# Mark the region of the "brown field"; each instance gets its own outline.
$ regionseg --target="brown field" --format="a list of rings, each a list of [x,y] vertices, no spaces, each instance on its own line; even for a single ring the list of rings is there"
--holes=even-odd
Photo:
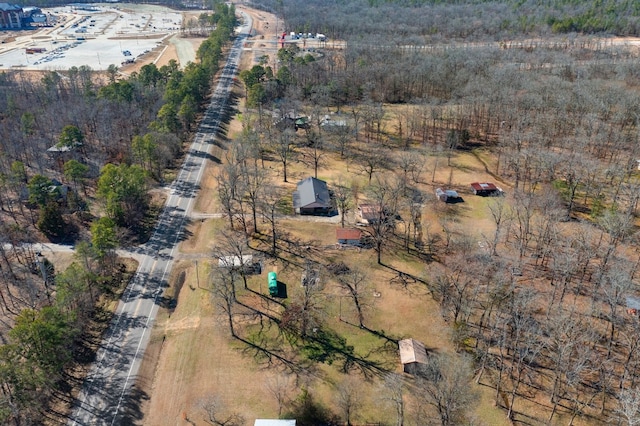
[[[243,414],[247,420],[262,417],[276,417],[278,406],[264,384],[277,375],[282,375],[281,369],[268,367],[259,362],[236,340],[231,339],[226,325],[212,302],[207,280],[211,262],[207,257],[215,242],[216,234],[227,225],[224,219],[199,219],[192,222],[188,229],[192,237],[181,245],[182,256],[194,259],[181,261],[174,272],[171,286],[184,270],[186,277],[179,293],[177,309],[171,314],[165,312],[159,317],[152,340],[154,344],[149,350],[149,363],[145,365],[147,382],[152,379],[152,385],[148,388],[149,400],[144,407],[144,424],[160,424],[169,419],[171,424],[205,424],[204,413],[198,404],[212,394],[222,397],[229,408]],[[281,220],[280,224],[289,232],[291,239],[298,239],[314,247],[316,255],[328,262],[340,260],[367,270],[376,292],[380,294],[367,318],[370,328],[388,333],[395,338],[412,336],[424,342],[427,347],[440,351],[452,351],[448,326],[442,320],[438,307],[422,284],[412,283],[405,287],[397,281],[397,274],[390,269],[377,266],[373,250],[349,251],[322,248],[334,244],[336,224],[301,220]],[[363,422],[392,421],[388,410],[380,408],[378,380],[364,381],[359,374],[343,375],[334,366],[319,365],[312,376],[304,379],[315,398],[332,408],[335,389],[332,384],[349,377],[360,382],[366,398]],[[437,218],[455,208],[456,231],[473,230],[479,241],[493,229],[485,211],[487,199],[473,196],[467,192],[464,196],[465,203],[452,206],[434,202],[424,210],[423,223],[437,229]],[[330,300],[327,304],[329,326],[341,335],[349,336],[349,343],[359,348],[384,346],[382,341],[337,318],[353,323],[356,319],[349,300],[338,297],[338,308],[335,300],[337,292],[334,284],[325,290]],[[472,154],[459,154],[454,160],[453,186],[463,188],[471,181],[492,179],[484,171],[484,166]],[[249,288],[264,294],[266,290],[266,273],[273,268],[278,267],[279,280],[286,283],[290,299],[296,296],[301,268],[268,261],[261,276],[250,278]],[[319,173],[319,177],[331,182],[341,178],[366,184],[366,176],[347,170],[346,164],[337,156],[331,156]],[[215,190],[215,164],[210,164],[196,205],[200,213],[216,213]],[[478,410],[477,416],[487,424],[507,424],[503,412],[491,406],[492,388],[480,387],[483,400],[490,401]],[[410,274],[421,276],[424,272],[424,264],[401,253],[397,255],[384,254],[385,263]],[[435,183],[425,183],[425,189],[431,194],[433,188],[451,178],[450,170],[440,158],[441,169],[436,173]],[[290,183],[309,175],[304,165],[295,163],[290,170]],[[382,359],[387,368],[398,371],[395,351],[386,350]],[[265,304],[254,296],[245,296],[245,303]],[[250,322],[241,326],[242,332],[250,332],[255,325]],[[267,166],[279,171],[279,164],[269,162]],[[290,396],[295,397],[301,387],[295,387]],[[195,271],[195,259],[199,259],[197,278]],[[292,192],[294,183],[284,185]],[[283,184],[276,175],[274,184]],[[432,167],[433,157],[427,167]],[[238,125],[232,124],[232,132]]]
[[[217,201],[215,180],[218,165],[210,162],[204,175],[194,214],[203,214],[188,226],[189,239],[184,242],[173,270],[167,295],[179,300],[174,311],[160,310],[137,386],[147,396],[140,409],[144,415],[139,424],[208,425],[201,403],[214,396],[220,397],[228,411],[240,412],[250,425],[255,418],[277,418],[279,405],[268,390],[267,383],[276,379],[287,380],[292,387],[288,397],[295,398],[303,388],[309,389],[315,399],[335,411],[335,389],[338,384],[347,380],[354,381],[363,392],[363,406],[358,423],[394,423],[393,412],[382,404],[379,397],[382,393],[380,379],[375,375],[366,381],[359,373],[343,374],[337,365],[318,364],[304,374],[292,375],[280,363],[269,364],[241,341],[231,338],[225,318],[213,300],[210,290],[211,252],[219,232],[227,226],[225,219],[205,216],[221,212]],[[333,247],[338,220],[302,220],[292,218],[279,220],[280,226],[288,232],[288,239],[310,247],[307,255],[326,264],[340,261],[366,270],[376,296],[365,320],[370,329],[394,339],[412,337],[424,342],[426,347],[434,351],[453,352],[449,324],[445,323],[427,288],[418,281],[401,282],[395,269],[418,278],[426,276],[425,262],[399,249],[383,253],[384,266],[377,265],[374,250],[338,250]],[[420,188],[432,197],[422,210],[422,226],[431,233],[443,235],[443,219],[455,235],[467,235],[481,247],[493,238],[494,227],[487,206],[491,199],[473,196],[467,184],[476,181],[498,182],[509,195],[509,184],[496,179],[489,171],[495,169],[495,159],[486,151],[456,152],[449,168],[446,158],[427,152]],[[328,280],[323,293],[326,326],[345,337],[358,355],[372,354],[370,358],[391,371],[400,372],[396,349],[383,338],[353,325],[357,322],[351,302],[339,291],[335,282]],[[299,257],[289,256],[286,262],[265,259],[263,273],[248,280],[249,291],[241,289],[238,294],[243,303],[265,312],[279,313],[278,304],[256,295],[266,293],[266,273],[277,269],[279,280],[287,285],[288,298],[292,300],[297,296],[303,263]],[[331,185],[340,179],[362,188],[367,185],[367,176],[336,154],[329,154],[317,175]],[[495,388],[473,384],[481,400],[475,413],[478,424],[509,425],[504,410],[494,406]],[[544,425],[550,409],[550,401],[517,398],[515,408],[517,413],[535,413],[529,417],[518,415],[517,420],[532,425]],[[268,160],[265,166],[273,171],[272,183],[293,192],[297,181],[310,175],[309,168],[300,162],[293,163],[288,171],[289,183],[282,182],[281,165]],[[457,189],[464,199],[464,203],[449,205],[433,200],[433,191],[438,187]],[[255,318],[238,319],[237,330],[241,336],[254,336],[261,325]],[[229,140],[241,132],[241,112],[229,126]],[[276,21],[263,13],[252,12],[259,28],[261,20]],[[561,411],[555,418],[554,424],[565,424],[569,419]],[[216,147],[213,155],[224,162],[224,150]],[[250,55],[244,55],[243,68],[255,63]],[[240,101],[236,110],[244,111],[241,88],[237,87]],[[394,117],[396,106],[385,106],[388,117]],[[259,220],[258,227],[266,233],[267,225]],[[252,241],[252,247],[262,249],[260,241]],[[275,342],[275,331],[264,334]],[[283,356],[294,356],[283,347]],[[598,424],[582,421],[573,424]],[[347,220],[353,225],[352,213]]]

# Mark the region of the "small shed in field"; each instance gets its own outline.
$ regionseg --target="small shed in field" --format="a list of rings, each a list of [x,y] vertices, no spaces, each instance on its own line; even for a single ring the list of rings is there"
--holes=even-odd
[[[260,261],[255,261],[253,255],[243,255],[242,257],[235,255],[230,255],[228,256],[222,256],[218,257],[218,267],[223,268],[238,270],[242,269],[246,274],[260,274],[262,270],[262,266]]]
[[[436,197],[441,201],[447,203],[457,203],[463,201],[459,194],[454,190],[444,190],[441,188],[437,188],[435,191]]]
[[[471,187],[473,194],[480,196],[494,196],[502,194],[502,190],[492,183],[481,183],[475,182],[471,183]]]
[[[405,339],[399,341],[400,360],[403,367],[403,372],[410,374],[414,374],[419,364],[426,364],[428,361],[426,349],[423,343],[411,338]]]
[[[238,256],[222,256],[218,258],[219,262],[218,261],[218,266],[224,268],[236,268],[253,263],[253,255],[243,255],[242,257]]]
[[[361,230],[354,229],[340,228],[336,228],[336,237],[338,244],[341,244],[357,246],[360,245],[362,234]]]

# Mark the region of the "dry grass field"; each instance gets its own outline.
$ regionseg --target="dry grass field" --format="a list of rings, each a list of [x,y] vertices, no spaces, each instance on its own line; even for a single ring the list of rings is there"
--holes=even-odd
[[[203,406],[215,396],[222,401],[227,412],[239,412],[250,425],[255,418],[278,418],[280,408],[268,386],[279,381],[288,383],[287,398],[294,399],[306,388],[318,402],[337,414],[336,390],[345,382],[355,384],[362,392],[362,407],[356,423],[392,424],[395,420],[392,409],[383,403],[384,391],[379,373],[367,377],[356,369],[343,374],[340,361],[330,365],[318,363],[295,375],[282,363],[268,361],[246,343],[231,337],[225,316],[212,297],[211,287],[212,251],[220,233],[227,225],[225,219],[211,216],[221,212],[215,193],[218,164],[210,162],[203,178],[192,221],[187,230],[189,238],[182,243],[165,297],[177,299],[176,309],[160,311],[137,386],[147,397],[141,408],[144,415],[139,424],[209,425]],[[425,261],[399,248],[383,252],[383,266],[377,264],[374,250],[339,250],[335,248],[335,230],[339,225],[339,217],[319,220],[290,217],[279,219],[279,227],[286,230],[288,239],[308,248],[304,255],[326,265],[339,262],[365,270],[372,289],[371,306],[365,313],[366,330],[358,327],[355,308],[333,279],[327,278],[321,295],[325,327],[344,337],[357,356],[383,370],[401,372],[395,340],[410,337],[421,340],[429,350],[453,353],[449,324],[443,321],[439,308],[420,279],[426,275]],[[448,167],[446,157],[427,152],[419,187],[429,198],[422,210],[422,227],[444,239],[443,220],[453,234],[466,236],[483,248],[492,237],[495,227],[487,206],[492,199],[474,196],[469,189],[469,182],[493,181],[501,185],[509,197],[509,183],[497,181],[489,171],[495,168],[495,160],[487,151],[465,152],[455,152]],[[276,316],[283,311],[280,302],[267,297],[267,272],[277,269],[279,281],[286,285],[288,300],[296,300],[301,294],[300,277],[305,264],[299,256],[282,254],[280,259],[265,257],[262,274],[249,277],[247,289],[239,288],[238,297],[247,307]],[[259,337],[283,358],[298,359],[287,345],[280,345],[275,327],[250,315],[246,309],[238,312],[236,330],[244,339]],[[367,185],[367,175],[337,154],[327,154],[317,176],[331,184],[340,180],[362,189]],[[495,389],[489,386],[470,384],[478,393],[479,403],[475,414],[478,424],[509,425],[504,411],[494,406]],[[271,185],[278,185],[291,194],[297,181],[313,174],[303,162],[294,162],[288,171],[289,183],[282,182],[280,163],[268,160],[265,166],[272,171]],[[516,412],[537,414],[517,419],[524,424],[543,425],[548,414],[550,401],[533,401],[520,398],[515,403]],[[435,200],[434,190],[439,187],[455,188],[464,199],[463,203],[448,205]],[[229,126],[228,138],[232,139],[241,132],[243,104],[240,95],[237,118]],[[251,246],[259,251],[269,249],[254,239]],[[254,13],[254,19],[276,20],[263,13]],[[395,106],[385,106],[388,117],[395,117]],[[268,233],[268,224],[258,221],[260,232]],[[215,157],[224,161],[224,150],[216,148]],[[245,56],[244,68],[253,64],[251,57]],[[416,279],[401,280],[397,271]],[[556,424],[569,421],[559,413]],[[347,219],[352,227],[355,221],[352,214]]]
[[[358,373],[342,374],[336,365],[317,365],[310,374],[299,377],[297,383],[278,366],[270,366],[257,358],[239,341],[231,338],[223,316],[213,302],[210,287],[211,252],[218,234],[226,225],[225,219],[195,219],[187,230],[191,237],[181,245],[181,259],[175,269],[170,292],[178,291],[176,311],[163,313],[158,319],[146,367],[149,400],[144,408],[144,424],[191,424],[206,424],[201,402],[215,395],[222,398],[229,410],[240,412],[248,421],[262,417],[278,417],[278,405],[266,386],[277,377],[292,381],[290,397],[295,399],[304,385],[316,399],[331,408],[336,406],[334,399],[337,384],[345,380],[355,380],[366,395],[360,422],[393,422],[391,412],[380,403],[381,385],[377,377],[367,381]],[[336,222],[280,219],[280,226],[289,233],[289,238],[313,247],[313,256],[324,263],[342,262],[365,269],[377,295],[366,317],[367,326],[394,339],[412,337],[422,341],[428,348],[438,351],[452,351],[448,325],[443,321],[438,308],[424,285],[417,282],[401,283],[394,268],[417,277],[423,276],[425,269],[422,261],[410,255],[385,253],[383,259],[388,268],[377,265],[374,250],[334,250]],[[491,180],[482,163],[471,153],[455,156],[453,169],[442,165],[435,175],[435,182],[424,182],[424,191],[433,195],[433,189],[451,180],[454,187],[460,188],[466,202],[450,206],[432,200],[423,211],[423,225],[439,233],[438,219],[445,215],[455,218],[454,232],[470,232],[480,243],[493,229],[486,207],[487,200],[464,191],[469,182]],[[391,371],[401,371],[395,348],[385,339],[359,329],[352,304],[337,288],[335,283],[329,282],[324,290],[327,326],[346,339],[358,354],[376,353],[380,364]],[[249,279],[250,290],[266,295],[266,273],[277,268],[280,281],[286,284],[289,298],[296,299],[303,264],[297,258],[285,263],[266,259],[262,275]],[[347,167],[345,161],[332,154],[318,175],[331,183],[339,178],[365,186],[366,177]],[[197,204],[198,213],[220,213],[215,198],[216,164],[209,164]],[[507,424],[502,411],[491,406],[492,389],[479,387],[481,399],[487,401],[477,413],[478,419],[487,424]],[[277,313],[278,306],[246,291],[239,295],[246,304]],[[306,166],[295,162],[290,171],[291,183],[309,175]],[[240,335],[251,334],[257,325],[254,320],[240,320]],[[273,182],[293,191],[294,183],[285,184],[275,175]],[[429,158],[426,165],[426,170],[432,170],[436,158]],[[279,164],[268,162],[266,166],[279,171]],[[266,232],[266,224],[259,223],[259,228]]]

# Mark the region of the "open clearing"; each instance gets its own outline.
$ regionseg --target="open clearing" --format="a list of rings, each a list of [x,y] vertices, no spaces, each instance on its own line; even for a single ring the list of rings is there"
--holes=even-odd
[[[75,8],[70,6],[42,10],[58,18],[55,26],[36,30],[4,32],[0,34],[0,69],[34,71],[59,71],[88,64],[93,70],[105,70],[112,64],[122,68],[126,73],[146,63],[154,62],[160,66],[172,59],[176,59],[183,67],[189,61],[194,61],[196,48],[201,39],[195,44],[189,39],[181,38],[180,31],[184,20],[192,18],[196,12],[178,12],[158,5],[98,5],[90,10]],[[26,48],[44,49],[39,53],[27,54]]]
[[[335,365],[317,364],[312,374],[296,379],[278,366],[271,366],[240,342],[230,338],[228,327],[210,292],[211,251],[221,230],[227,226],[225,219],[193,219],[186,232],[191,237],[181,245],[181,258],[174,269],[167,294],[177,300],[175,311],[160,310],[137,386],[147,396],[141,408],[144,416],[139,424],[207,425],[202,403],[213,396],[220,397],[227,408],[241,413],[249,424],[256,418],[277,418],[279,406],[266,385],[275,380],[286,380],[291,386],[288,398],[296,398],[302,388],[308,388],[316,399],[329,407],[335,406],[335,385],[348,379],[362,389],[364,397],[361,422],[392,422],[393,414],[380,400],[381,391],[379,379],[366,380],[359,374],[342,374]],[[349,251],[327,248],[335,243],[336,218],[331,222],[293,219],[280,221],[291,237],[318,248],[318,255],[327,261],[342,261],[366,270],[375,288],[376,299],[366,319],[369,327],[396,338],[413,337],[440,351],[452,351],[447,324],[443,321],[437,305],[420,283],[402,283],[393,269],[377,265],[374,250]],[[327,326],[341,335],[350,336],[347,343],[357,348],[355,352],[370,351],[387,370],[401,371],[396,348],[385,339],[353,326],[356,318],[352,303],[337,290],[335,284],[328,284],[326,290]],[[457,208],[455,229],[472,228],[480,242],[483,232],[493,228],[485,213],[487,200],[464,192],[465,203],[452,206],[434,203],[423,210],[423,222],[426,227],[447,209]],[[247,303],[269,310],[278,306],[256,295],[266,293],[266,276],[268,271],[278,268],[279,280],[287,284],[288,298],[293,299],[300,290],[300,267],[283,265],[266,259],[262,274],[248,279],[249,290],[240,290],[239,296]],[[453,158],[454,168],[445,167],[446,159],[440,158],[434,182],[425,183],[426,191],[432,194],[434,188],[451,180],[453,186],[465,188],[470,181],[492,180],[478,159],[469,153]],[[194,213],[211,214],[220,213],[216,192],[215,177],[219,166],[211,162],[204,175]],[[341,176],[349,182],[366,183],[366,176],[357,172],[336,155],[330,155],[318,176],[332,183]],[[396,255],[385,254],[385,264],[416,276],[423,274],[423,263],[400,253]],[[508,424],[502,412],[485,403],[477,415],[484,423],[495,425]],[[291,193],[297,180],[309,176],[309,170],[302,163],[294,163],[289,171],[290,183],[284,185]],[[261,18],[275,23],[275,17],[251,11],[257,33],[253,43],[260,39]],[[240,334],[255,332],[259,325],[249,318],[238,322]],[[241,131],[239,115],[229,126],[229,139]],[[254,64],[257,56],[247,51],[242,61],[245,68]],[[490,401],[492,389],[481,390],[482,399]],[[266,167],[280,171],[279,163],[268,161]],[[430,157],[426,166],[428,170],[435,166],[436,158]],[[276,174],[273,183],[282,186],[282,178]],[[353,225],[353,215],[347,219]],[[259,55],[271,53],[261,50]],[[431,181],[431,174],[423,179]],[[265,223],[258,223],[265,231]]]

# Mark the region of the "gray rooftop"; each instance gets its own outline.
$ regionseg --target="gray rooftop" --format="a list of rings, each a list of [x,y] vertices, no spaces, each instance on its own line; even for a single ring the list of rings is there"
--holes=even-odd
[[[637,299],[639,298],[628,296],[630,297],[626,297],[626,307],[628,308],[640,310],[640,299]]]
[[[294,192],[293,199],[294,208],[327,208],[331,207],[330,197],[326,182],[313,177],[309,177],[301,181],[297,185],[297,190]]]
[[[4,3],[0,3],[0,11],[18,11],[22,10],[22,7],[18,5],[14,4]]]

